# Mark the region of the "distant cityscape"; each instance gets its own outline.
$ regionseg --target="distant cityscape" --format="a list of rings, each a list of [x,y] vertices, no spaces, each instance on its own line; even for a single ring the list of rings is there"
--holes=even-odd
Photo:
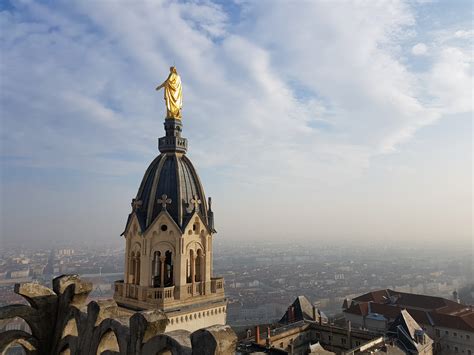
[[[389,288],[397,291],[432,295],[453,299],[454,291],[464,304],[474,304],[471,250],[425,250],[388,246],[321,246],[317,244],[296,243],[292,244],[263,242],[251,243],[240,243],[218,240],[215,243],[214,274],[224,277],[228,304],[227,323],[233,326],[243,326],[279,320],[296,297],[303,294],[328,316],[335,318],[340,316],[343,302],[347,298],[351,299],[372,290]],[[54,245],[47,247],[9,247],[0,249],[0,306],[24,301],[12,291],[15,283],[34,281],[49,287],[52,277],[64,274],[79,274],[82,279],[93,283],[93,290],[90,295],[90,299],[104,299],[113,297],[112,283],[123,277],[123,247],[118,244],[88,245]]]

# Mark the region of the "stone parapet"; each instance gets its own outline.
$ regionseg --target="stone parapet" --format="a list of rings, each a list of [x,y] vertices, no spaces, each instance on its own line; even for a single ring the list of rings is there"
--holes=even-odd
[[[235,353],[237,337],[229,326],[214,326],[198,330],[192,333],[179,329],[166,332],[167,327],[170,323],[167,314],[157,309],[135,312],[123,309],[113,300],[91,301],[86,306],[86,300],[92,288],[90,283],[83,282],[77,275],[63,275],[53,280],[53,290],[35,283],[17,284],[14,291],[24,297],[30,305],[10,305],[0,308],[0,320],[19,317],[25,320],[31,329],[31,333],[18,330],[11,330],[0,334],[0,354],[4,354],[13,346],[21,346],[27,354],[36,354],[40,355],[117,353],[122,355],[155,354],[167,351],[172,354],[212,354],[219,355]],[[219,314],[224,309],[222,305],[219,309]],[[121,284],[115,286],[121,289]]]

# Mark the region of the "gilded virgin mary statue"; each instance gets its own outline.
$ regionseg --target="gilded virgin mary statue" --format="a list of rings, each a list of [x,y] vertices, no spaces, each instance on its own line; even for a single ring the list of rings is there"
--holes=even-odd
[[[164,87],[164,99],[166,103],[167,113],[166,118],[177,119],[181,119],[182,99],[182,90],[181,79],[175,67],[173,65],[170,69],[170,73],[167,79],[160,85],[155,90],[159,90]]]

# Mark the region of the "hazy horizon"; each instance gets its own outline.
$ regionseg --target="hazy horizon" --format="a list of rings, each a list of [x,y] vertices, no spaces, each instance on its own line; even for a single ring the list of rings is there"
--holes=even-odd
[[[183,81],[183,134],[189,141],[188,155],[198,171],[207,196],[212,196],[218,239],[249,242],[288,239],[339,244],[426,245],[473,249],[472,172],[472,84],[473,80],[471,2],[394,1],[386,4],[375,2],[302,2],[297,5],[285,2],[222,2],[184,3],[145,1],[129,6],[126,2],[52,1],[46,4],[12,0],[0,4],[2,58],[0,67],[1,157],[1,241],[5,245],[39,241],[43,243],[62,241],[124,241],[120,236],[144,172],[158,152],[156,139],[163,135],[164,106],[162,93],[153,91],[167,76],[169,65],[176,65]]]

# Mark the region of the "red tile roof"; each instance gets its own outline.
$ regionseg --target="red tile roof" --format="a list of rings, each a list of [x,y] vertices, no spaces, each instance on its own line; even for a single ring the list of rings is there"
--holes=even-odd
[[[410,293],[400,292],[388,289],[373,291],[355,298],[352,300],[356,302],[371,302],[383,304],[395,304],[402,307],[409,308],[416,308],[427,311],[435,311],[439,313],[454,314],[465,311],[469,307],[441,297],[430,296]]]
[[[415,320],[420,324],[437,326],[474,332],[474,310],[470,307],[453,301],[438,297],[398,292],[389,289],[373,291],[353,299],[351,306],[343,312],[364,316],[366,316],[370,313],[377,313],[382,315],[391,320],[395,319],[403,309],[406,309]]]

